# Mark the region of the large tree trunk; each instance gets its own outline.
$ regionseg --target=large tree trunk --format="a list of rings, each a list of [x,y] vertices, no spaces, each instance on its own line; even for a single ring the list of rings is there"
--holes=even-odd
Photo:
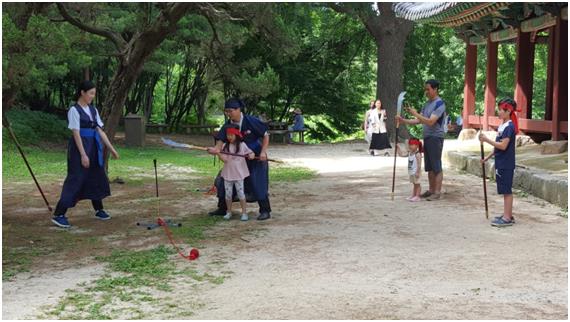
[[[190,9],[194,3],[176,3],[164,11],[150,27],[130,41],[124,51],[125,55],[121,57],[118,68],[111,82],[107,96],[103,104],[102,116],[106,121],[106,127],[105,131],[111,141],[113,141],[128,93],[134,83],[141,72],[143,66],[147,59],[169,34],[173,33],[176,29],[176,24]]]
[[[378,55],[377,88],[376,93],[378,98],[382,100],[384,109],[385,108],[389,116],[387,122],[391,140],[394,140],[395,128],[395,118],[391,116],[396,115],[397,105],[397,98],[399,94],[403,89],[403,54],[406,38],[394,37],[390,35],[385,35],[379,43],[386,44],[390,44],[390,46],[382,46],[378,44]],[[399,136],[406,138],[408,137],[408,130],[404,127],[400,127]],[[418,84],[419,87],[424,84]]]
[[[111,82],[104,102],[101,114],[102,117],[105,121],[105,131],[111,141],[113,141],[122,113],[127,96],[132,86],[141,72],[144,62],[145,57],[140,56],[132,60],[131,65],[126,65],[124,61],[121,61],[115,74]]]
[[[397,98],[400,92],[403,91],[403,70],[404,48],[409,34],[413,28],[413,22],[398,18],[396,18],[392,9],[392,3],[377,3],[380,11],[380,16],[375,16],[370,18],[364,22],[368,30],[374,38],[377,46],[377,88],[376,92],[377,98],[381,99],[383,106],[387,111],[388,117],[387,123],[390,139],[394,141],[395,129],[396,125],[395,118],[397,107]],[[400,126],[398,133],[400,137],[408,138],[409,134],[407,130],[404,126]],[[424,84],[418,84],[419,87]]]
[[[204,87],[201,87],[197,95],[196,106],[197,120],[199,125],[205,125],[206,123],[206,117],[205,104],[208,94],[208,87],[206,86],[202,86]]]
[[[383,106],[387,111],[388,115],[387,123],[389,136],[393,141],[395,132],[395,119],[397,100],[398,95],[403,89],[403,68],[404,48],[409,34],[413,28],[413,22],[403,19],[395,17],[392,7],[393,3],[387,2],[377,2],[379,14],[373,11],[371,6],[364,9],[363,4],[356,4],[352,5],[342,4],[332,4],[330,5],[334,10],[355,16],[363,23],[370,35],[374,38],[377,48],[377,88],[376,93],[377,97],[381,99]],[[400,125],[399,136],[406,138],[409,136],[407,129]],[[423,86],[423,84],[418,84],[418,86]]]

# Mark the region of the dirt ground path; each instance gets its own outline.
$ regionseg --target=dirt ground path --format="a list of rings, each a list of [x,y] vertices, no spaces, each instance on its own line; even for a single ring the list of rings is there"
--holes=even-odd
[[[364,143],[314,146],[274,146],[271,156],[315,169],[321,174],[314,180],[271,185],[272,219],[264,222],[251,221],[244,224],[235,220],[215,226],[214,233],[220,235],[244,225],[258,229],[256,235],[224,241],[209,241],[200,260],[223,259],[223,270],[233,272],[222,284],[198,288],[176,287],[172,294],[178,298],[201,304],[193,308],[193,316],[180,315],[173,318],[210,319],[568,319],[568,223],[566,218],[559,216],[561,209],[533,197],[515,198],[516,225],[502,229],[492,228],[484,216],[480,178],[446,171],[444,181],[445,194],[442,201],[410,203],[405,200],[411,190],[406,178],[406,159],[399,157],[395,199],[390,201],[393,158],[367,156]],[[41,274],[30,278],[19,278],[3,285],[3,318],[24,318],[23,312],[11,308],[43,305],[58,298],[69,285],[60,285],[52,279],[49,299],[35,304],[18,294],[30,294],[43,291],[33,282],[42,280]],[[502,202],[491,182],[489,206],[493,214],[501,210]],[[87,267],[80,269],[76,283],[84,281],[91,271]]]

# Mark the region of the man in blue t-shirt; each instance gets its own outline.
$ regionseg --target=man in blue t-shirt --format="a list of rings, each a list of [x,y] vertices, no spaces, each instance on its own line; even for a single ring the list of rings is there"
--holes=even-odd
[[[516,114],[516,102],[509,98],[505,98],[498,102],[499,110],[499,118],[503,121],[497,130],[497,135],[494,142],[482,133],[479,136],[479,141],[488,143],[494,147],[493,151],[488,156],[481,160],[482,164],[494,156],[495,160],[496,178],[498,194],[504,195],[504,212],[502,216],[495,217],[491,223],[492,226],[501,227],[509,226],[514,224],[514,218],[512,214],[513,199],[512,188],[515,165],[515,147],[516,135],[518,131],[518,120]]]
[[[425,82],[424,87],[425,94],[428,100],[419,114],[415,109],[408,107],[404,109],[416,118],[412,119],[405,119],[400,116],[396,116],[396,121],[409,125],[423,124],[424,154],[424,165],[425,170],[428,174],[429,189],[420,196],[430,201],[441,199],[441,192],[443,177],[442,164],[441,160],[445,133],[444,129],[446,109],[445,103],[439,96],[439,82],[433,78]]]

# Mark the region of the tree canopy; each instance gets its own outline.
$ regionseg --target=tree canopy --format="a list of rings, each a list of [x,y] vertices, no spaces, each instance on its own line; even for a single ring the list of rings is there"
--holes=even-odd
[[[184,4],[156,3],[3,3],[3,101],[5,109],[14,106],[55,114],[62,117],[75,98],[76,84],[85,77],[94,80],[98,89],[95,103],[109,122],[118,124],[120,117],[129,113],[142,114],[149,122],[166,123],[173,130],[186,123],[198,124],[213,123],[222,116],[223,100],[231,96],[240,96],[247,104],[247,113],[264,114],[274,121],[287,121],[293,108],[300,108],[305,115],[310,137],[315,140],[330,140],[357,134],[369,101],[380,97],[390,113],[395,107],[395,97],[400,90],[408,91],[407,100],[418,109],[424,103],[423,82],[430,77],[441,81],[441,94],[453,119],[461,112],[462,104],[465,44],[453,35],[453,30],[426,25],[414,25],[394,18],[388,3],[377,8],[370,3],[352,4],[286,3],[190,3]],[[501,44],[499,51],[499,95],[511,95],[514,82],[514,44]],[[534,114],[540,117],[543,112],[547,53],[545,47],[536,45]],[[484,47],[478,56],[477,98],[481,103],[485,63]]]

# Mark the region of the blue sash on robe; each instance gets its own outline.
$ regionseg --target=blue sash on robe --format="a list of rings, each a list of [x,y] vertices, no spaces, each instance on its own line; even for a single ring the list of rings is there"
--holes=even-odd
[[[103,167],[104,163],[103,152],[103,146],[100,135],[96,129],[85,128],[81,128],[80,131],[80,136],[83,137],[89,138],[94,137],[96,142],[98,154],[98,162],[100,167]]]

